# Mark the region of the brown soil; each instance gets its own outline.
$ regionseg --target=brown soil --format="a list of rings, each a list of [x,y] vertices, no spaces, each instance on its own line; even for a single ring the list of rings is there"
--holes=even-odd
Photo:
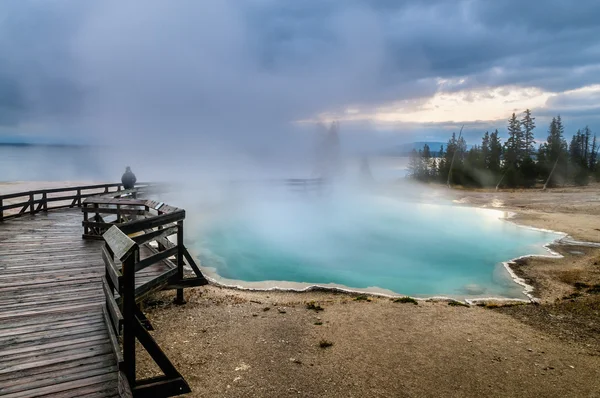
[[[186,290],[187,305],[177,307],[170,304],[174,293],[162,292],[144,309],[155,328],[153,336],[192,387],[192,397],[455,397],[600,397],[600,257],[600,249],[567,245],[553,247],[566,257],[560,259],[527,258],[512,268],[534,286],[541,303],[511,306],[451,306],[446,302],[395,303],[389,299],[372,297],[368,300],[357,300],[352,295],[320,292],[298,293],[241,291],[210,286]],[[517,222],[566,232],[576,239],[600,242],[600,185],[590,187],[540,191],[489,192],[481,191],[444,191],[446,195],[468,205],[495,207],[518,212]],[[158,373],[147,357],[141,357],[137,366],[140,378]],[[305,308],[308,301],[315,301],[325,309],[319,312]],[[322,348],[320,342],[330,342],[331,346]]]

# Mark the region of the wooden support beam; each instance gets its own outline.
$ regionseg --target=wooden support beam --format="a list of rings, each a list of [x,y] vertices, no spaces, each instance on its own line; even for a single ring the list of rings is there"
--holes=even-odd
[[[140,321],[141,322],[143,327],[148,331],[153,331],[154,329],[150,321],[141,310],[139,306],[140,305],[136,306],[136,316]]]
[[[184,256],[188,264],[193,270],[197,277],[205,278],[204,277],[204,276],[197,265],[189,252],[185,246],[184,247]]]
[[[181,376],[179,377],[170,379],[163,377],[154,378],[149,380],[143,384],[137,386],[133,389],[133,393],[136,398],[143,398],[166,397],[175,396],[191,392],[190,388],[186,381]]]
[[[132,221],[121,225],[119,227],[123,233],[128,234],[139,232],[157,227],[163,225],[183,220],[185,217],[185,210],[178,210],[178,211],[145,219]]]
[[[163,290],[168,290],[181,289],[201,286],[208,285],[209,281],[203,277],[197,277],[193,278],[186,278],[182,280],[178,280],[170,281],[169,284],[164,287]]]
[[[90,221],[82,221],[82,226],[90,228],[98,228],[107,230],[112,226],[115,224],[111,223],[104,222]]]
[[[149,293],[153,291],[158,290],[165,286],[170,278],[177,273],[177,269],[173,268],[165,271],[151,280],[139,286],[135,290],[135,295],[138,302],[142,300]]]
[[[100,207],[96,209],[94,208],[83,207],[82,212],[86,213],[90,213],[113,214],[122,214],[143,215],[147,214],[145,210],[136,209],[120,208],[116,208]],[[116,205],[119,206],[121,205]]]
[[[103,240],[103,239],[102,235],[88,234],[84,234],[86,233],[82,234],[82,238],[84,239],[97,240]]]
[[[141,260],[135,264],[135,270],[136,272],[156,263],[163,260],[175,255],[178,253],[178,247],[174,247],[167,250],[163,251]]]
[[[136,236],[131,238],[139,245],[141,245],[154,240],[158,240],[162,238],[165,238],[174,234],[177,233],[177,225],[173,225],[166,228],[157,230],[149,230],[152,232],[148,232],[142,235]]]
[[[167,378],[174,378],[181,377],[181,375],[170,361],[164,352],[160,348],[156,342],[145,328],[136,316],[134,320],[135,334],[138,340]]]
[[[183,220],[177,223],[178,228],[177,235],[177,280],[179,281],[183,280],[184,274],[183,265],[184,267],[184,252],[183,231]],[[180,305],[185,304],[184,293],[183,287],[176,290],[176,296],[175,303]]]

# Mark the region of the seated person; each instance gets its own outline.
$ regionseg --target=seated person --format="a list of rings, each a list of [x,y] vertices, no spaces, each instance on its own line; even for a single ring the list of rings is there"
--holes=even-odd
[[[130,189],[134,187],[136,180],[136,178],[134,174],[129,166],[127,166],[125,172],[122,176],[121,182],[122,182],[124,190],[125,189]]]

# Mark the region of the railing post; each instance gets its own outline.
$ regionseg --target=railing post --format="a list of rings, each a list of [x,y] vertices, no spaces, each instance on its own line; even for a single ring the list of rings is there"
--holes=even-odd
[[[31,214],[32,216],[35,212],[34,203],[34,195],[32,192],[29,196],[30,215]]]
[[[78,188],[77,191],[78,203],[78,207],[81,207],[81,189]]]
[[[4,217],[3,214],[4,210],[3,209],[3,200],[4,199],[0,198],[0,222],[3,222]]]
[[[42,195],[43,211],[46,212],[48,211],[47,194],[46,192],[43,192]]]
[[[123,346],[124,372],[131,388],[135,388],[136,372],[135,337],[135,309],[136,305],[135,300],[135,261],[138,249],[137,249],[129,255],[122,264],[123,285],[120,294],[122,298],[123,330]]]
[[[183,220],[177,222],[177,277],[178,281],[182,281],[184,276],[183,273],[183,259],[184,255],[183,232]],[[184,293],[183,288],[177,289],[175,303],[179,305],[185,304]]]
[[[89,233],[89,228],[87,224],[86,224],[88,221],[88,214],[87,210],[88,208],[87,203],[83,206],[82,210],[83,214],[84,234],[84,238],[85,236],[86,238]]]

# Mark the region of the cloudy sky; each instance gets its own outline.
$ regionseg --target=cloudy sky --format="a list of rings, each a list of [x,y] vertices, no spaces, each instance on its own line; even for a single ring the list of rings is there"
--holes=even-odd
[[[531,108],[538,121],[538,137],[545,137],[549,117],[561,113],[569,135],[586,124],[600,133],[600,1],[435,0],[419,1],[389,0],[239,0],[117,1],[1,0],[0,5],[0,136],[31,136],[67,140],[181,142],[202,146],[255,148],[277,145],[294,145],[302,134],[313,134],[315,123],[339,120],[345,144],[357,148],[380,148],[408,141],[447,140],[448,133],[465,124],[466,135],[473,142],[486,129],[499,128],[503,133],[509,114]]]

